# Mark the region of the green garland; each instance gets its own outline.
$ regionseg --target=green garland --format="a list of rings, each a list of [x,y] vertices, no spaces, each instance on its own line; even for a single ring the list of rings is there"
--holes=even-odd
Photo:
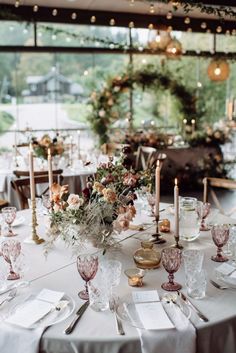
[[[88,120],[90,121],[92,129],[99,137],[101,144],[109,142],[109,129],[112,123],[121,118],[119,115],[119,99],[122,93],[133,88],[134,84],[141,86],[143,90],[147,88],[152,89],[169,89],[171,94],[175,96],[179,102],[179,108],[184,117],[188,120],[199,117],[196,110],[196,98],[194,94],[180,82],[177,77],[175,78],[172,73],[158,69],[155,65],[148,65],[144,68],[131,72],[124,72],[121,76],[108,80],[108,81],[102,91],[98,92],[92,92],[91,97],[92,113],[88,116]]]
[[[160,3],[171,4],[172,2],[173,10],[177,11],[180,8],[182,8],[186,14],[194,10],[198,10],[202,13],[209,15],[213,15],[218,17],[222,20],[224,20],[226,16],[227,17],[236,18],[236,11],[234,11],[232,7],[228,6],[219,6],[215,5],[205,4],[201,2],[197,2],[194,0],[183,1],[157,0],[142,0],[140,1],[145,2],[147,1],[151,3]]]

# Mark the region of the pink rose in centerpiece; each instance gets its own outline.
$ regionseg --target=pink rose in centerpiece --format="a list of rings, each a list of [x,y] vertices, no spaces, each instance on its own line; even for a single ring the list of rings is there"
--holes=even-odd
[[[126,173],[124,176],[123,184],[128,186],[133,187],[136,185],[137,181],[139,178],[138,176],[133,174],[129,172],[130,173]]]

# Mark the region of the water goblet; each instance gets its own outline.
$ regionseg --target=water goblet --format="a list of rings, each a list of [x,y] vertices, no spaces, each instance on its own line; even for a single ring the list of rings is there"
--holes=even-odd
[[[4,241],[1,246],[1,252],[4,259],[9,265],[9,274],[7,275],[7,279],[10,280],[16,280],[20,278],[20,274],[15,272],[14,268],[14,264],[21,253],[21,244],[19,241],[13,240],[7,240],[9,241]]]
[[[201,220],[200,229],[202,231],[208,231],[209,229],[206,224],[205,221],[210,212],[211,205],[210,203],[206,203],[199,201],[197,203],[197,211],[198,215]]]
[[[155,195],[151,194],[152,193],[147,193],[147,199],[148,203],[151,208],[151,216],[155,216],[154,208],[155,206],[155,202],[156,200]]]
[[[229,238],[229,229],[227,225],[222,225],[224,224],[220,225],[216,225],[212,226],[211,231],[213,241],[217,247],[217,254],[211,257],[212,260],[218,262],[223,262],[228,261],[228,258],[224,255],[222,253],[222,248],[227,242]]]
[[[94,255],[81,255],[77,257],[77,268],[80,275],[85,282],[85,290],[79,292],[79,297],[84,300],[88,300],[89,299],[88,286],[88,282],[94,278],[97,272],[98,268],[98,257]]]
[[[120,261],[116,260],[105,260],[100,263],[100,269],[105,278],[108,283],[110,287],[110,293],[112,297],[112,292],[113,288],[118,286],[120,282],[120,280],[122,265]]]
[[[162,263],[165,269],[169,274],[168,278],[170,282],[166,282],[161,285],[161,286],[164,290],[171,291],[176,291],[182,288],[182,287],[179,283],[175,282],[174,281],[174,273],[179,269],[181,262],[181,250],[177,248],[167,248],[162,250]]]
[[[16,213],[17,211],[15,207],[6,207],[2,209],[2,212],[3,218],[5,222],[8,226],[8,228],[7,232],[5,236],[8,237],[12,237],[16,235],[13,231],[12,228],[12,224],[14,221],[16,217]]]

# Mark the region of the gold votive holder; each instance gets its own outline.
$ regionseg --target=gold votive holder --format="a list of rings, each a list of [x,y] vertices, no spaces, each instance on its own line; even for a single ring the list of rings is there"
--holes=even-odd
[[[142,269],[139,269],[136,268],[132,269],[128,269],[124,271],[125,274],[128,278],[128,284],[133,287],[142,287],[143,285],[143,278],[145,275],[146,271]]]
[[[160,221],[159,222],[159,226],[160,232],[167,233],[171,232],[170,231],[170,221],[168,219],[164,219]]]

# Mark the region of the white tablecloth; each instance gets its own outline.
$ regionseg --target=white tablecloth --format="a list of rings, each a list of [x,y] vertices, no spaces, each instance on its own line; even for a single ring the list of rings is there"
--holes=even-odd
[[[95,312],[89,307],[71,335],[65,336],[62,332],[70,322],[71,317],[64,321],[47,329],[41,338],[41,352],[48,353],[140,353],[141,349],[138,331],[124,322],[125,336],[117,336],[113,316],[109,311],[101,312]],[[197,353],[236,353],[236,292],[232,290],[220,291],[208,283],[207,290],[207,296],[201,300],[192,300],[209,319],[209,323],[202,323],[192,314],[192,319],[197,331]],[[30,291],[39,291],[42,287],[65,292],[73,298],[77,309],[82,303],[77,294],[84,284],[77,271],[75,261],[70,252],[63,243],[57,242],[46,260],[43,256],[43,245],[23,244],[23,248],[27,256],[30,266],[29,270],[25,275],[25,279],[31,281]],[[128,286],[127,279],[123,272],[127,268],[134,267],[132,255],[136,249],[140,247],[140,241],[144,236],[142,231],[124,242],[120,250],[115,252],[108,252],[105,256],[119,259],[122,263],[122,270],[121,283],[116,292],[122,299],[131,292],[132,288]],[[184,244],[186,248],[199,248],[204,250],[205,256],[204,265],[210,279],[215,268],[218,264],[210,260],[210,256],[215,253],[216,249],[212,242],[209,232],[204,232],[194,243]],[[144,278],[145,286],[137,290],[157,289],[162,296],[161,283],[167,279],[167,274],[162,268],[148,272]],[[29,210],[20,212],[28,219],[24,225],[17,228],[19,235],[16,239],[23,239],[30,235],[29,220]],[[186,293],[183,265],[176,275],[176,280],[184,286],[182,291]],[[174,243],[172,234],[166,234],[167,243],[159,247],[160,249]],[[216,222],[229,222],[228,218],[217,215]],[[43,236],[45,232],[42,219],[40,221],[39,234]],[[134,230],[121,235],[121,237],[134,233]],[[163,213],[163,217],[172,217]],[[156,352],[158,353],[158,346]]]

